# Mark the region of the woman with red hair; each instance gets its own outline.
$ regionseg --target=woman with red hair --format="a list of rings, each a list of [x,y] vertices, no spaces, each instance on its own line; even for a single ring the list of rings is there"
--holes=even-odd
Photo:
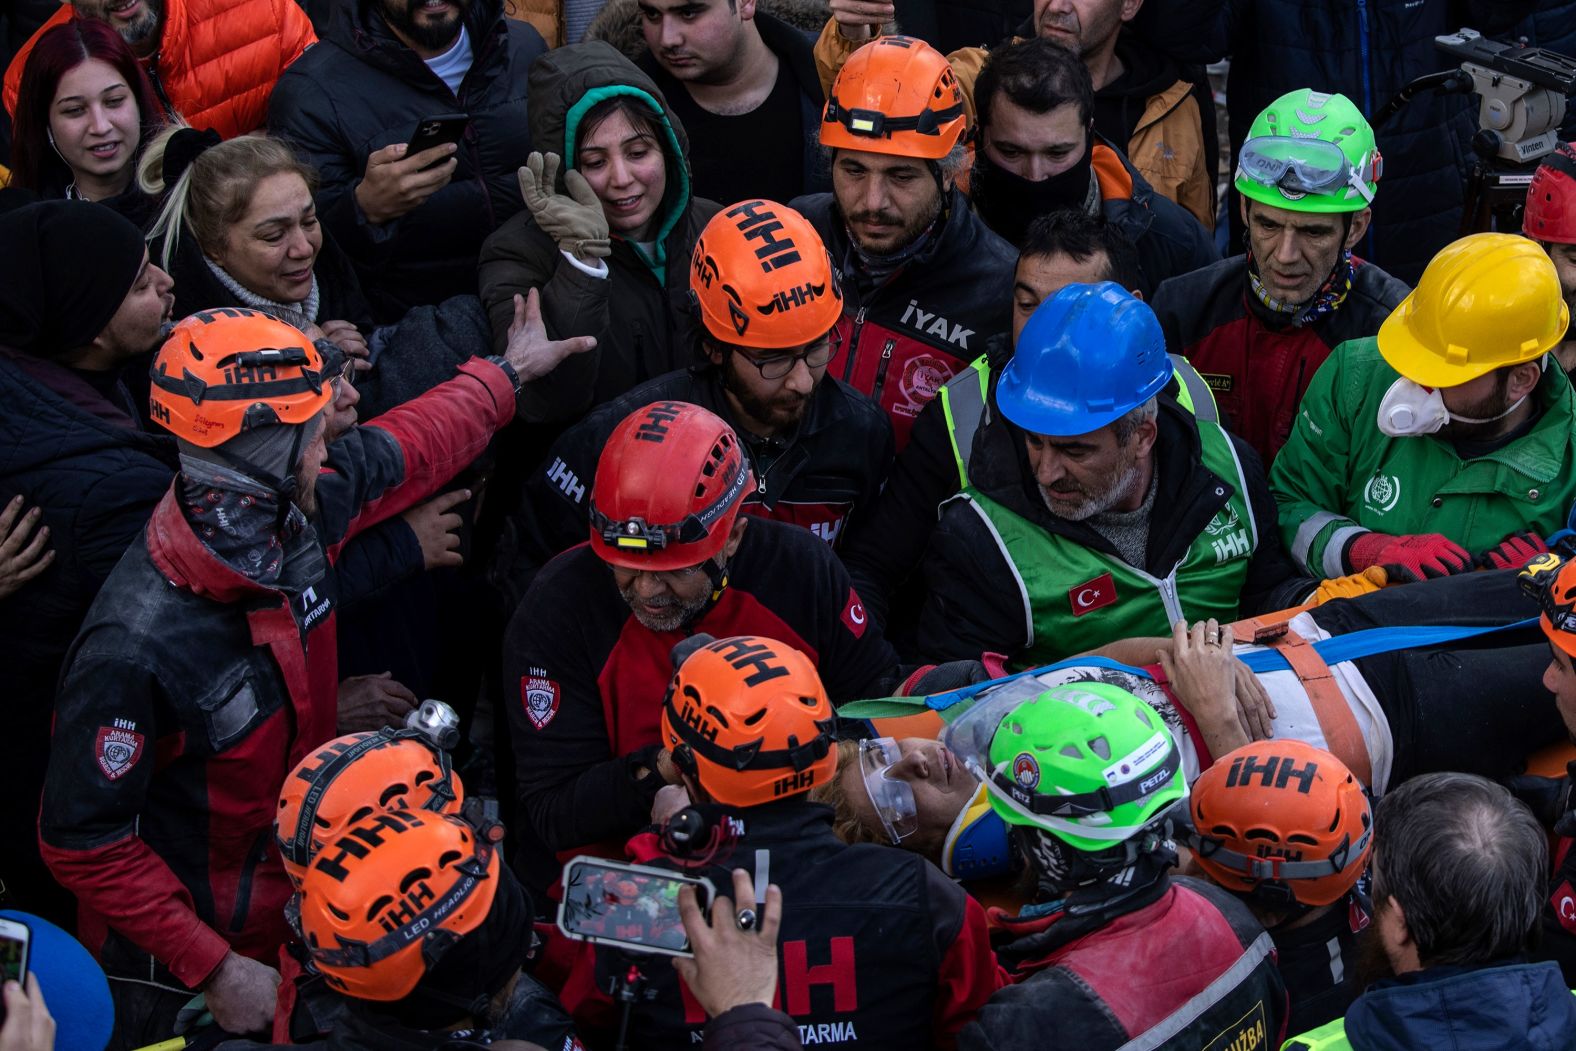
[[[14,125],[12,184],[49,198],[59,197],[104,202],[142,226],[151,215],[151,201],[135,186],[136,159],[166,117],[129,46],[107,23],[77,18],[41,34],[24,67]]]

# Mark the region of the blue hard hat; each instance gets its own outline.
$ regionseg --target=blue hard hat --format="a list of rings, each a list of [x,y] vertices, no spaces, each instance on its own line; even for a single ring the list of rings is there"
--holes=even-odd
[[[1114,282],[1070,284],[1040,304],[1021,331],[1012,360],[1003,371],[995,394],[1002,414],[1015,425],[1031,433],[1066,438],[1096,431],[1138,407],[1164,389],[1173,372],[1158,319],[1150,307]]]
[[[0,917],[22,923],[30,929],[28,969],[37,978],[45,1004],[56,1023],[55,1051],[103,1051],[113,1034],[115,1011],[107,980],[101,967],[87,950],[69,933],[39,916],[11,910],[0,910]]]

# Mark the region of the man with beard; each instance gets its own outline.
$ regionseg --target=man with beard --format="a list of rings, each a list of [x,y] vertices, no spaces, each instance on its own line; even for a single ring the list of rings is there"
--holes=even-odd
[[[1217,423],[1194,415],[1163,393],[1174,372],[1151,308],[1112,282],[1068,286],[1042,304],[1021,331],[1014,354],[995,387],[996,416],[975,443],[967,487],[944,504],[923,564],[928,590],[917,630],[917,651],[932,661],[996,651],[1023,665],[1044,664],[1127,637],[1167,635],[1176,621],[1231,620],[1298,605],[1318,582],[1299,576],[1279,542],[1274,505],[1256,455]],[[1009,440],[988,437],[994,428]]]
[[[211,128],[227,139],[263,126],[270,93],[284,70],[318,40],[307,14],[292,0],[108,0],[85,0],[63,4],[12,58],[4,78],[4,106],[14,116],[24,66],[39,35],[76,17],[96,19],[112,26],[129,45],[148,75],[168,119],[178,117],[197,129]],[[156,115],[144,113],[144,121],[152,122]]]
[[[502,358],[466,362],[452,379],[337,439],[333,471],[323,471],[332,390],[320,349],[297,330],[255,311],[226,308],[182,320],[156,356],[151,375],[151,415],[178,440],[180,469],[143,533],[109,575],[74,642],[60,686],[38,829],[44,860],[81,905],[79,933],[111,976],[121,1046],[139,1046],[170,1034],[178,1012],[200,989],[219,1029],[238,1035],[265,1031],[273,1018],[278,950],[290,935],[282,910],[290,891],[271,832],[279,790],[291,765],[334,736],[337,715],[336,560],[347,540],[424,499],[479,453],[512,416],[521,378],[535,378],[590,341],[548,342],[539,317],[528,310]]]
[[[761,10],[756,0],[641,0],[639,6],[647,51],[637,63],[650,74],[681,121],[690,139],[690,160],[695,196],[728,203],[755,197],[784,201],[829,188],[816,142],[824,95],[808,39],[799,31]]]
[[[1294,559],[1314,575],[1336,577],[1380,565],[1399,564],[1420,577],[1462,572],[1480,564],[1503,568],[1518,566],[1545,547],[1541,538],[1561,526],[1576,494],[1576,396],[1561,370],[1547,368],[1549,353],[1564,336],[1569,318],[1555,265],[1535,244],[1515,234],[1475,234],[1451,243],[1430,262],[1417,287],[1387,318],[1376,336],[1340,345],[1313,378],[1287,443],[1274,463],[1270,480],[1280,511],[1280,529]]]
[[[1178,204],[1156,193],[1127,158],[1094,131],[1094,99],[1088,70],[1075,56],[1045,37],[1015,42],[990,54],[980,72],[974,93],[979,140],[970,188],[977,210],[995,232],[1018,245],[1030,220],[1063,208],[1102,216],[1133,244],[1138,258],[1141,294],[1148,299],[1162,281],[1214,263],[1218,256],[1203,227]]]
[[[528,482],[522,510],[516,519],[523,549],[514,576],[585,540],[587,490],[594,485],[597,458],[616,426],[638,408],[655,402],[685,402],[702,406],[731,426],[739,437],[758,485],[745,497],[744,512],[803,526],[828,543],[837,542],[850,515],[874,503],[892,458],[891,430],[884,413],[869,399],[826,373],[833,349],[832,330],[842,315],[842,297],[828,255],[813,227],[797,212],[769,200],[746,200],[717,214],[700,233],[689,282],[699,317],[701,364],[661,376],[598,408],[562,435]],[[768,242],[784,262],[767,270],[755,251]]]
[[[1185,355],[1210,384],[1233,431],[1248,441],[1269,465],[1289,435],[1306,388],[1335,345],[1373,334],[1409,290],[1379,267],[1351,254],[1368,228],[1381,165],[1373,132],[1359,109],[1348,98],[1304,89],[1287,94],[1260,114],[1240,159],[1235,180],[1247,233],[1247,251],[1164,283],[1152,300],[1172,353]]]
[[[833,192],[792,202],[819,231],[841,276],[845,304],[830,373],[873,397],[891,418],[899,451],[905,444],[914,419],[947,380],[981,353],[986,339],[1006,331],[1015,259],[1013,250],[983,223],[954,184],[966,158],[964,105],[955,74],[940,54],[918,39],[887,36],[860,49],[845,65],[834,83],[821,124],[821,145],[831,153]]]
[[[1562,142],[1555,152],[1544,157],[1529,186],[1523,220],[1522,234],[1539,242],[1554,263],[1560,278],[1562,294],[1569,309],[1576,313],[1576,144]],[[1576,384],[1576,339],[1568,336],[1553,352],[1560,365]]]
[[[1133,33],[1121,31],[1140,11],[1144,0],[1033,0],[1032,17],[1019,27],[1011,45],[1036,37],[1064,51],[1085,68],[1092,83],[1092,120],[1099,137],[1125,154],[1147,188],[1187,210],[1206,231],[1213,229],[1216,213],[1212,112],[1206,121],[1204,108],[1212,105],[1209,94],[1178,76],[1178,68],[1156,48]],[[829,0],[830,17],[814,49],[823,80],[829,82],[854,48],[869,38],[870,31],[894,18],[894,4],[887,0]],[[956,73],[971,116],[984,125],[977,83],[993,53],[984,47],[964,47],[946,56]],[[1029,180],[1045,178],[1018,171]]]
[[[527,70],[546,45],[533,27],[504,15],[502,0],[346,0],[335,5],[322,42],[283,75],[269,102],[269,129],[296,144],[322,178],[316,193],[319,218],[353,259],[381,320],[396,321],[409,307],[476,293],[476,267],[482,243],[490,233],[524,206],[516,176],[532,150],[527,114]],[[458,112],[470,118],[458,144],[441,144],[410,155],[408,145],[421,121]]]
[[[660,401],[637,410],[617,425],[600,454],[590,501],[589,542],[559,555],[538,574],[505,633],[503,682],[516,771],[515,869],[532,889],[546,888],[560,873],[555,854],[621,852],[623,840],[648,823],[659,788],[679,782],[678,772],[658,742],[661,701],[673,671],[669,655],[675,644],[701,632],[720,637],[751,633],[787,643],[811,656],[834,702],[889,695],[898,684],[897,656],[868,616],[836,554],[808,530],[740,513],[745,495],[758,484],[738,435],[716,415],[696,405]],[[951,689],[985,676],[979,661],[971,660],[911,672],[900,689],[917,694]]]

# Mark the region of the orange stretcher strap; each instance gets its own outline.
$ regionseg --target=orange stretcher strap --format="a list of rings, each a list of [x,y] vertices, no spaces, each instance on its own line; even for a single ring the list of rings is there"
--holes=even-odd
[[[1336,682],[1330,667],[1309,642],[1289,627],[1290,615],[1301,610],[1289,610],[1234,623],[1230,627],[1237,642],[1269,646],[1281,654],[1290,666],[1305,690],[1330,752],[1343,761],[1364,786],[1372,786],[1372,773],[1367,746],[1348,701]]]

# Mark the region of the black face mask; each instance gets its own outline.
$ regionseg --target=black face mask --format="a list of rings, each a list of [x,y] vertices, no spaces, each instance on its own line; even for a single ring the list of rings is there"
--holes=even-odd
[[[988,158],[985,147],[977,148],[971,180],[971,195],[976,209],[990,228],[1015,246],[1020,246],[1028,225],[1033,219],[1057,210],[1082,208],[1088,196],[1092,171],[1089,151],[1068,170],[1040,181],[1031,181],[998,166]]]

